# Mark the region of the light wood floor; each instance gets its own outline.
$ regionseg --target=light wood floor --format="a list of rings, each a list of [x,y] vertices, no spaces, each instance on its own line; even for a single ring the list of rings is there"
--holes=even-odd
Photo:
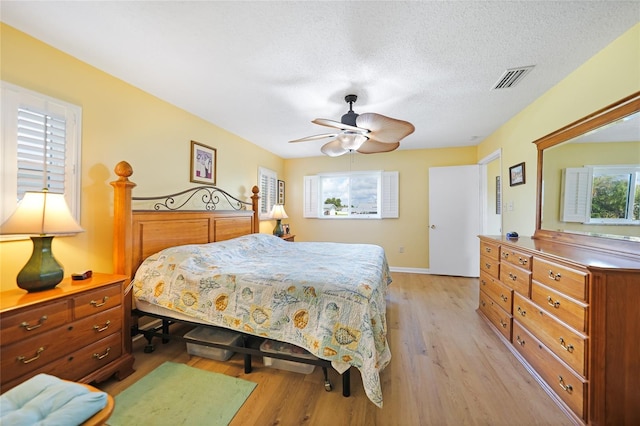
[[[99,388],[116,395],[159,365],[168,360],[253,381],[258,385],[233,420],[232,425],[521,425],[567,425],[572,424],[504,346],[476,312],[478,301],[478,279],[399,273],[393,273],[393,281],[388,298],[389,341],[392,353],[391,364],[381,373],[384,406],[381,410],[366,398],[357,369],[352,372],[352,397],[342,398],[340,378],[334,370],[330,372],[334,388],[332,392],[324,391],[322,371],[318,367],[310,376],[265,368],[254,358],[254,371],[246,376],[243,371],[242,357],[237,354],[226,363],[187,355],[184,342],[176,341],[163,345],[158,342],[156,351],[150,354],[143,353],[144,340],[135,342],[136,372],[121,382],[114,379],[98,384]]]

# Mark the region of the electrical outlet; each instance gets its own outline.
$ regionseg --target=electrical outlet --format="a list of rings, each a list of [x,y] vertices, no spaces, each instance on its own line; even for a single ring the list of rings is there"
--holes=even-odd
[[[399,249],[399,253],[404,253],[404,246],[400,246]]]

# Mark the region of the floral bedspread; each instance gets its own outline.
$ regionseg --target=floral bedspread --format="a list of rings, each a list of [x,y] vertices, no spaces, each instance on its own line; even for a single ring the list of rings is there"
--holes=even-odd
[[[322,359],[330,360],[339,371],[348,364],[360,370],[366,394],[380,408],[383,402],[379,373],[389,363],[391,355],[387,341],[386,306],[385,297],[391,278],[384,250],[377,245],[318,242],[288,242],[268,234],[252,234],[226,241],[200,245],[187,245],[166,249],[147,258],[138,270],[133,283],[134,297],[220,326],[300,346]]]

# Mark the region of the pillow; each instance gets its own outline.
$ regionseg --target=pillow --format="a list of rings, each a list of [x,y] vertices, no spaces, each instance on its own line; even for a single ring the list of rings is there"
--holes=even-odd
[[[39,374],[11,389],[0,396],[0,423],[4,425],[27,425],[54,426],[79,425],[104,408],[107,403],[107,394],[103,392],[93,392],[81,384],[65,381],[53,376],[45,374]]]

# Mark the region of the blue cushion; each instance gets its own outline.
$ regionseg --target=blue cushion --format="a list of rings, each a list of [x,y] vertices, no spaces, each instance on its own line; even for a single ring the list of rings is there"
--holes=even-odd
[[[0,396],[0,425],[27,425],[56,426],[79,425],[105,407],[107,403],[107,394],[103,392],[93,392],[81,384],[65,381],[53,376],[45,374],[39,374],[6,392]]]

